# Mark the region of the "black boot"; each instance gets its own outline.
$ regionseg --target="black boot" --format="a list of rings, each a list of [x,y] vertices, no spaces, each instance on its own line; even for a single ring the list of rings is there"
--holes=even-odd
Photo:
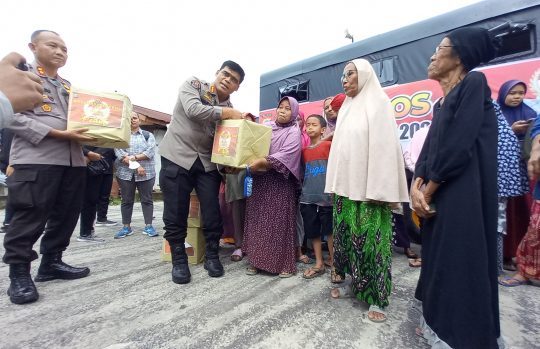
[[[212,277],[220,277],[224,275],[224,270],[219,258],[219,239],[206,240],[206,250],[204,268],[208,271],[208,275]]]
[[[39,295],[34,283],[31,278],[30,273],[30,263],[18,263],[16,264],[9,264],[9,277],[11,282],[7,293],[12,303],[17,304],[21,304],[30,303],[38,300]]]
[[[191,280],[191,275],[190,270],[188,264],[188,259],[187,255],[185,251],[185,245],[182,243],[177,243],[171,244],[170,242],[173,269],[172,267],[172,282],[179,284],[188,284]]]
[[[74,267],[67,264],[62,261],[62,252],[55,252],[57,253],[43,254],[38,273],[34,280],[38,282],[48,281],[56,279],[62,279],[67,280],[83,278],[89,275],[90,271],[88,267]]]

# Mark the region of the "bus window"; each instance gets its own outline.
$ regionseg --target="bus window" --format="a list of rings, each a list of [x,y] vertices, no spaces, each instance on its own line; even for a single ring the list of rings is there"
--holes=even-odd
[[[385,58],[371,63],[374,70],[378,77],[381,86],[388,86],[397,83],[397,73],[394,68],[394,63],[395,57],[388,57],[390,58]]]
[[[536,40],[535,33],[535,26],[531,24],[511,23],[507,23],[504,31],[496,36],[501,39],[501,47],[499,50],[497,58],[491,62],[503,61],[511,58],[534,53],[536,49],[535,44]]]
[[[308,101],[309,97],[309,79],[308,81],[304,81],[292,83],[288,83],[288,84],[284,86],[279,88],[280,95],[280,99],[286,96],[294,97],[298,102],[303,102]]]

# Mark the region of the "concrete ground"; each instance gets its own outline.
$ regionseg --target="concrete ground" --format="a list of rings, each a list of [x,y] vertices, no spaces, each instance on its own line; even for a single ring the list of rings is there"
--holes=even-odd
[[[408,267],[406,257],[396,253],[393,260],[393,278],[395,285],[388,311],[388,322],[381,324],[375,324],[366,319],[367,306],[351,299],[333,300],[329,297],[329,273],[313,280],[304,280],[299,273],[289,280],[267,275],[245,276],[246,261],[235,263],[229,260],[231,249],[220,251],[227,275],[221,278],[210,278],[201,265],[191,266],[192,282],[187,285],[176,285],[170,281],[170,264],[160,260],[162,238],[150,238],[140,233],[144,223],[137,203],[134,214],[135,235],[115,241],[113,235],[119,227],[97,228],[97,234],[107,240],[103,244],[77,242],[75,233],[65,256],[66,261],[75,265],[85,265],[91,267],[91,275],[84,279],[69,281],[54,281],[36,284],[41,295],[38,302],[22,306],[11,304],[5,293],[8,287],[8,266],[0,264],[0,329],[0,348],[273,348],[427,348],[425,341],[414,334],[418,314],[410,308],[419,270]],[[540,287],[524,286],[511,289],[500,287],[502,329],[508,348],[540,348]],[[155,203],[155,225],[162,235],[162,202]],[[109,219],[120,220],[119,206],[111,206]],[[38,265],[38,260],[33,265],[32,274],[36,273]]]

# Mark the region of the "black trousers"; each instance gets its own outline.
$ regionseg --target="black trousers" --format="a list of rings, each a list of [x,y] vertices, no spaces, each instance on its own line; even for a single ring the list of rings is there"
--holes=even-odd
[[[203,228],[203,232],[207,241],[218,241],[222,235],[223,229],[223,225],[219,205],[219,189],[222,178],[217,170],[206,172],[202,163],[199,158],[195,162],[189,170],[183,168],[163,157],[161,159],[160,184],[163,195],[164,206],[163,217],[165,233],[164,238],[168,240],[170,244],[180,243],[184,243],[187,232],[187,220],[189,212],[190,195],[193,189],[196,190],[201,206],[201,214]]]
[[[106,195],[107,199],[107,208],[105,211],[105,218],[108,207],[110,190],[112,186],[112,174],[90,175],[90,171],[86,171],[86,184],[80,218],[80,236],[89,236],[91,233],[98,208],[101,204],[103,193],[109,191]]]
[[[15,211],[4,240],[5,253],[3,259],[6,264],[27,263],[38,258],[37,253],[33,250],[33,246],[40,236],[44,233],[40,246],[40,254],[62,252],[67,248],[78,219],[81,208],[83,193],[81,188],[84,188],[86,179],[85,173],[86,167],[74,167],[50,165],[14,165],[15,172],[8,179],[8,199]]]
[[[108,212],[110,195],[112,187],[113,181],[113,173],[109,174],[103,174],[102,184],[101,184],[98,201],[97,206],[97,221],[106,221]]]

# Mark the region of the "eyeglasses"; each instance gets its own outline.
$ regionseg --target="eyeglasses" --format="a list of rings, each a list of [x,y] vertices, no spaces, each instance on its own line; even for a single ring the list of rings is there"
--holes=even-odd
[[[456,47],[453,45],[440,45],[436,47],[435,52],[437,53],[439,52],[441,48],[443,48]]]
[[[347,81],[348,83],[348,79],[358,70],[349,70],[347,71],[346,71],[342,74],[341,79],[342,82]]]
[[[234,84],[238,84],[240,83],[238,79],[232,75],[232,74],[225,70],[221,70],[220,72],[225,78],[229,78]]]

